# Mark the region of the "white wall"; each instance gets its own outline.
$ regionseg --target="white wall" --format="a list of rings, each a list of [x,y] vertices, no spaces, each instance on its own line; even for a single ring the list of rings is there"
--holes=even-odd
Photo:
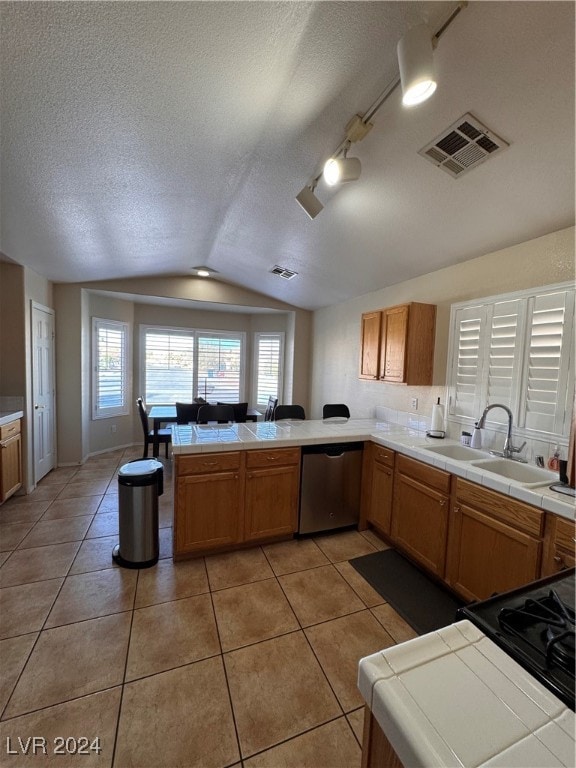
[[[408,412],[415,412],[411,405],[412,398],[418,398],[418,413],[429,416],[437,397],[444,397],[450,305],[456,302],[528,288],[552,284],[575,279],[575,229],[572,227],[453,266],[314,312],[312,342],[313,356],[311,394],[313,419],[321,417],[322,404],[326,402],[344,402],[349,404],[353,417],[374,417],[377,404]],[[437,304],[437,313],[434,373],[434,386],[412,387],[358,379],[361,313],[411,301]]]

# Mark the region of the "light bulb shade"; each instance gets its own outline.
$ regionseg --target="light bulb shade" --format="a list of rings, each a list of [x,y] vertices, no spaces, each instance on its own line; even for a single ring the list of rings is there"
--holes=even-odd
[[[360,177],[361,171],[361,163],[359,158],[349,158],[344,157],[340,158],[332,158],[328,160],[324,166],[323,173],[324,180],[329,186],[350,181],[356,180]]]
[[[436,80],[434,68],[432,39],[427,25],[421,24],[410,29],[398,43],[397,51],[403,95],[403,105],[409,106],[421,103],[431,96],[436,89]]]
[[[296,200],[311,219],[313,219],[322,211],[324,206],[315,195],[313,189],[308,186],[305,186],[296,197]]]

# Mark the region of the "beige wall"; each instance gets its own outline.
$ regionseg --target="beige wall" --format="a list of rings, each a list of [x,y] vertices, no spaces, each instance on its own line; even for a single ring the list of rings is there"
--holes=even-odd
[[[313,356],[311,394],[312,404],[311,417],[321,417],[322,404],[326,402],[347,402],[354,417],[373,417],[376,405],[382,405],[404,411],[415,412],[411,405],[412,398],[418,398],[418,412],[428,417],[437,396],[444,397],[450,307],[452,303],[571,280],[575,278],[575,229],[572,227],[453,266],[314,312],[312,342]],[[411,301],[436,304],[438,308],[434,368],[434,385],[430,387],[410,387],[359,380],[358,371],[360,348],[360,323],[362,313]]]
[[[0,261],[0,396],[6,396],[25,397],[26,378],[25,313],[24,269],[18,265]]]

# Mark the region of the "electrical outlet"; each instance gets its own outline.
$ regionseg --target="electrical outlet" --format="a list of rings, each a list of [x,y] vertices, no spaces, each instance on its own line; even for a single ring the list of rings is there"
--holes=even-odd
[[[411,407],[415,410],[417,410],[418,406],[418,398],[412,398],[411,403]]]
[[[111,433],[116,433],[116,426],[114,423],[110,428]]]

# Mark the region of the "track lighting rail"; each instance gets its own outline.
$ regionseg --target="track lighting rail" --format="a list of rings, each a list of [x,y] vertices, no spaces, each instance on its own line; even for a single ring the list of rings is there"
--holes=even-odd
[[[330,156],[334,160],[341,157],[345,157],[351,143],[362,140],[372,128],[371,121],[390,96],[402,82],[399,73],[384,89],[374,102],[363,115],[355,115],[346,126],[346,135]],[[308,182],[296,198],[296,199],[312,219],[323,209],[322,203],[315,197],[314,192],[324,172],[324,163],[322,170],[318,171]],[[468,4],[468,0],[460,0],[448,18],[432,36],[432,47],[435,48],[440,38],[459,14]],[[307,202],[312,200],[313,204],[309,210]]]

